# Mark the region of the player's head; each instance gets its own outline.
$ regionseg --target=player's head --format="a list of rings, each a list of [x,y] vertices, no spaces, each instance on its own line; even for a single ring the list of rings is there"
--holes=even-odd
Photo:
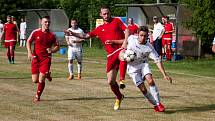
[[[133,24],[133,18],[129,17],[128,20],[128,24]]]
[[[41,18],[41,21],[42,29],[47,30],[49,30],[50,24],[50,17],[49,16],[45,16]]]
[[[76,29],[78,24],[77,20],[73,18],[72,20],[71,18],[70,24],[73,29]]]
[[[11,15],[7,15],[7,22],[12,22],[12,16]]]
[[[111,16],[110,9],[108,6],[104,5],[102,7],[101,5],[100,11],[100,15],[103,19],[104,21],[109,22],[111,20]]]
[[[156,23],[158,23],[158,17],[156,16],[153,17],[153,22]]]
[[[162,22],[165,23],[167,23],[167,16],[163,16],[162,18]]]
[[[147,26],[140,26],[138,30],[138,39],[140,44],[145,44],[146,40],[147,42],[148,37],[148,33],[149,31]]]

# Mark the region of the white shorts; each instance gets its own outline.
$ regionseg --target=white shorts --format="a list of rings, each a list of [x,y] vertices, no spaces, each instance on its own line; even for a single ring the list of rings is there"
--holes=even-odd
[[[147,74],[151,74],[151,69],[150,71],[149,64],[147,63],[143,63],[136,65],[132,65],[132,66],[128,64],[127,68],[127,72],[128,74],[132,79],[135,85],[138,86],[142,83],[144,82],[144,78]]]
[[[72,60],[77,59],[78,62],[81,62],[82,61],[82,57],[83,53],[82,55],[82,49],[78,49],[69,47],[68,50],[68,60]]]
[[[20,33],[20,39],[26,39],[26,35],[24,33]]]

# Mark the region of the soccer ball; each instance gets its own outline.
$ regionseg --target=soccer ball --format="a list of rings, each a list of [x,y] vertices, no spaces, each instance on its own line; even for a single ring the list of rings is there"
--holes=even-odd
[[[129,49],[125,51],[123,57],[125,61],[130,62],[134,61],[134,59],[136,55],[136,53],[132,50]]]

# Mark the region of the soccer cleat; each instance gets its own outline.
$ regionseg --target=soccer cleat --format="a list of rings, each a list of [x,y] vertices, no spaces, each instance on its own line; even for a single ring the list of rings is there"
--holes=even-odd
[[[39,103],[40,99],[37,94],[33,99],[33,103],[36,103],[34,104]]]
[[[47,80],[51,82],[52,81],[51,72],[48,72],[46,75],[46,78],[49,79]]]
[[[160,103],[158,105],[154,107],[154,111],[157,112],[164,112],[165,111],[165,107]]]
[[[67,80],[71,80],[75,78],[74,77],[73,75],[70,75]]]
[[[114,110],[119,110],[121,103],[124,97],[124,95],[122,95],[121,99],[116,99],[114,106]]]
[[[81,74],[79,73],[78,72],[77,80],[80,80],[81,78]]]
[[[124,80],[120,80],[120,89],[124,89],[126,86],[124,82],[126,82]]]

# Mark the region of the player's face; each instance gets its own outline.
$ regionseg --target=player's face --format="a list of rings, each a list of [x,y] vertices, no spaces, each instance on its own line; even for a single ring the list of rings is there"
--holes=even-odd
[[[42,27],[44,30],[48,30],[50,26],[50,19],[44,18],[43,18],[41,22]]]
[[[107,22],[110,21],[111,16],[110,13],[109,9],[103,8],[105,9],[101,9],[100,14],[100,15],[103,19],[103,20]]]
[[[71,20],[71,27],[75,29],[77,26],[77,21],[75,20]]]
[[[7,17],[7,21],[10,22],[12,22],[12,18],[11,17]]]
[[[138,35],[138,39],[140,44],[145,44],[146,40],[147,42],[148,33],[144,31],[140,31]]]
[[[129,24],[133,24],[133,19],[131,18],[129,18],[128,21]]]

